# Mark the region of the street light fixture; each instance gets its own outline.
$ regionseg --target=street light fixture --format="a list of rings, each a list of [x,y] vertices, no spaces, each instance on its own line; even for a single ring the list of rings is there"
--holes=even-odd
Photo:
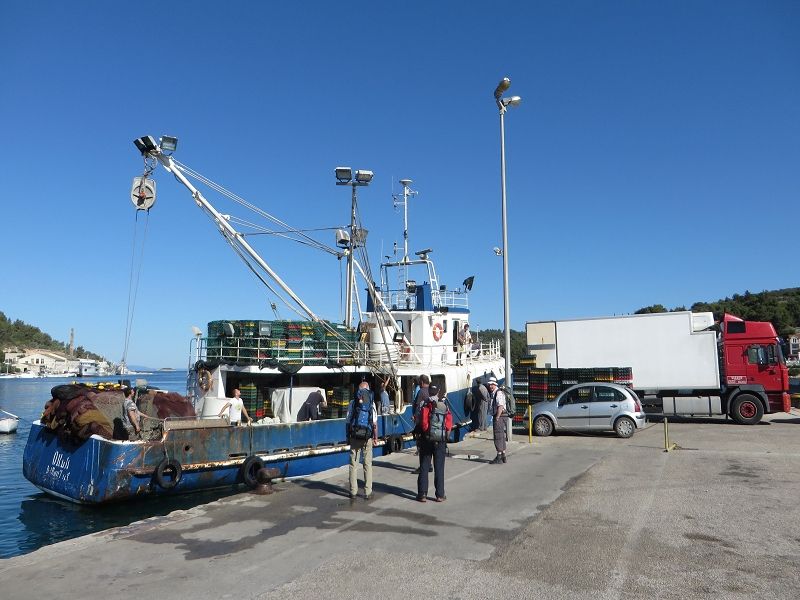
[[[504,322],[505,360],[505,384],[510,387],[512,383],[510,376],[511,370],[511,356],[509,294],[508,265],[507,211],[506,194],[505,136],[504,131],[504,116],[509,106],[518,106],[522,100],[520,96],[502,97],[504,93],[510,88],[511,83],[510,78],[504,77],[497,86],[494,93],[495,100],[499,110],[500,122],[501,165],[501,202],[502,224],[502,247],[500,251],[503,261]]]
[[[335,167],[336,185],[348,185],[352,186],[351,209],[351,217],[349,239],[337,232],[337,245],[347,249],[347,281],[346,304],[344,324],[349,327],[352,320],[352,295],[354,284],[354,251],[357,246],[366,244],[367,230],[356,226],[357,187],[369,185],[374,175],[372,171],[364,170],[356,170],[354,179],[351,167]]]

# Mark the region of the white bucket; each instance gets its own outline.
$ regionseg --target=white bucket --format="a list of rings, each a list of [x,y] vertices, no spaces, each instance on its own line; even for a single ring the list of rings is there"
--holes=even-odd
[[[222,398],[218,397],[206,396],[204,400],[201,414],[201,418],[219,418],[219,414],[222,409],[229,400],[228,398]]]

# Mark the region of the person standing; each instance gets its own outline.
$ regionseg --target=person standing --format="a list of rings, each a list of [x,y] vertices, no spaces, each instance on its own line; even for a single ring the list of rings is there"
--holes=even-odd
[[[233,389],[233,398],[229,398],[227,403],[221,409],[218,414],[219,417],[223,417],[226,411],[228,411],[229,421],[230,425],[239,425],[241,421],[242,412],[247,420],[248,424],[252,423],[252,420],[247,411],[241,398],[241,393],[239,389]]]
[[[297,421],[300,422],[319,420],[321,408],[327,408],[327,400],[324,391],[320,389],[318,389],[313,392],[312,391],[298,412]]]
[[[372,495],[372,457],[374,445],[377,441],[377,413],[368,382],[363,381],[359,386],[355,399],[349,404],[346,421],[348,428],[348,442],[350,446],[349,481],[351,500],[356,498],[358,490],[357,469],[360,454],[364,465],[365,499],[369,500]]]
[[[466,322],[458,334],[458,342],[457,365],[461,365],[464,361],[465,352],[471,351],[472,342],[472,338],[469,330],[469,326]]]
[[[437,502],[442,502],[446,500],[444,485],[444,475],[447,441],[433,441],[427,438],[425,432],[420,436],[419,445],[419,456],[420,464],[417,484],[418,488],[416,499],[420,502],[426,502],[427,498],[429,482],[428,474],[433,461],[435,497]],[[438,395],[439,391],[436,385],[429,385],[429,396],[420,410],[420,418],[424,409],[429,414],[434,410],[447,411],[446,403],[439,399]],[[445,434],[445,439],[449,434],[449,430]]]
[[[128,439],[131,440],[141,436],[143,415],[139,410],[132,396],[133,390],[129,387],[123,390],[124,397],[123,406],[123,415],[122,419],[124,427],[128,434]]]
[[[429,399],[429,391],[430,379],[428,375],[422,374],[419,378],[419,389],[414,398],[412,408],[412,417],[415,423],[414,431],[414,435],[417,447],[416,452],[419,456],[419,450],[421,433],[419,420],[420,416],[420,408]],[[412,471],[413,475],[420,472],[419,467]]]
[[[390,399],[389,394],[386,388],[387,387],[388,377],[380,382],[380,392],[379,396],[380,398],[381,414],[385,415],[390,413]]]
[[[506,401],[504,392],[498,388],[497,379],[493,376],[488,379],[488,385],[489,397],[491,401],[491,409],[494,417],[493,424],[493,433],[494,443],[497,453],[496,457],[489,464],[498,464],[507,462],[506,455],[506,435],[508,423],[508,416],[506,410]]]
[[[475,382],[474,392],[473,394],[477,419],[477,429],[480,431],[487,431],[487,419],[489,407],[489,393],[486,386],[480,379],[476,379]]]

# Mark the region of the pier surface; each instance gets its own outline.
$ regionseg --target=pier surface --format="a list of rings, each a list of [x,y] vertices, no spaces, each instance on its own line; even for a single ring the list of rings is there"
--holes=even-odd
[[[446,503],[416,503],[416,457],[409,451],[375,460],[375,497],[349,500],[346,467],[300,481],[278,483],[272,495],[241,494],[188,510],[42,548],[31,554],[0,561],[3,598],[111,599],[116,598],[269,599],[336,598],[562,598],[595,600],[625,598],[796,598],[800,583],[800,411],[771,415],[760,426],[740,426],[718,419],[670,423],[670,436],[680,448],[665,454],[662,423],[656,422],[626,441],[609,434],[563,434],[527,443],[527,436],[514,435],[507,465],[488,465],[495,453],[489,434],[452,445],[446,464]]]

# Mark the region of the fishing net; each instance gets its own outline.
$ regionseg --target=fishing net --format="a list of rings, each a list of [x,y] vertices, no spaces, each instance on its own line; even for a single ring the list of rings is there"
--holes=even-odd
[[[121,386],[109,385],[66,384],[53,387],[51,391],[52,398],[46,403],[40,422],[58,435],[70,441],[80,443],[95,434],[107,439],[128,440],[130,436],[124,426],[123,413],[124,394]],[[142,440],[159,439],[163,430],[163,419],[170,417],[195,417],[195,411],[187,399],[179,394],[149,389],[137,392],[135,399],[141,413],[147,417],[142,420]]]

